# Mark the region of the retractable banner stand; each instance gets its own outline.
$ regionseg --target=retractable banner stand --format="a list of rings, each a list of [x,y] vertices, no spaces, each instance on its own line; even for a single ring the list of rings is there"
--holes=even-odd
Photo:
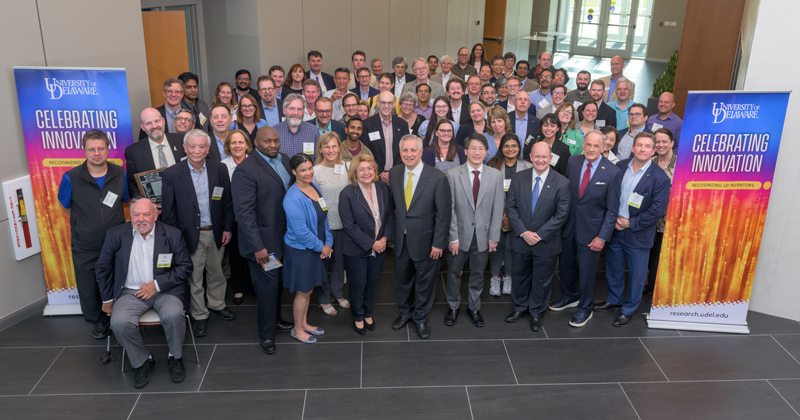
[[[132,126],[125,69],[26,67],[14,67],[15,78],[39,235],[48,300],[44,315],[81,314],[71,255],[71,237],[69,217],[57,199],[58,187],[63,174],[70,169],[83,163],[86,157],[82,147],[82,138],[85,132],[95,128],[106,132],[110,140],[109,161],[122,166],[125,148],[133,143]]]
[[[789,92],[714,91],[710,92],[689,92],[683,124],[652,305],[648,320],[649,328],[661,328],[749,334],[746,319],[750,297],[789,97]]]

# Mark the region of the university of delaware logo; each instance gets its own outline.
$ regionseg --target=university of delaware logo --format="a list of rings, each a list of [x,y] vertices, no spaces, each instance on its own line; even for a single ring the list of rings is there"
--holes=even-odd
[[[59,99],[64,95],[73,95],[94,96],[98,95],[96,83],[89,80],[73,79],[44,78],[45,85],[47,90],[50,94],[53,100]]]
[[[714,102],[712,106],[713,123],[717,124],[729,119],[757,119],[758,117],[759,106],[754,104],[726,104],[723,102],[718,103]]]

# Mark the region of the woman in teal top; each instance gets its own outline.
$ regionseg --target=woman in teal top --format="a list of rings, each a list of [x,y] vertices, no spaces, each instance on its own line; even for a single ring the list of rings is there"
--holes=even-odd
[[[575,127],[576,124],[574,115],[575,111],[573,105],[565,102],[556,109],[556,114],[560,123],[562,134],[561,141],[569,147],[571,155],[578,155],[583,153],[583,135]]]

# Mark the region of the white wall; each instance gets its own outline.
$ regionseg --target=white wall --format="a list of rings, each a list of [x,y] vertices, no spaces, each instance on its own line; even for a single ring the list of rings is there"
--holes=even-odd
[[[533,8],[533,2],[528,0],[507,0],[504,42],[504,46],[503,53],[512,52],[517,56],[517,60],[528,60],[531,41],[523,38],[522,37],[531,35],[531,28]]]
[[[800,169],[796,158],[800,153],[800,144],[797,140],[797,134],[800,130],[800,121],[796,117],[800,107],[800,79],[789,77],[781,77],[800,67],[800,56],[788,52],[786,42],[775,42],[785,38],[796,23],[796,18],[800,13],[800,3],[795,0],[771,0],[760,2],[745,80],[744,90],[763,91],[793,91],[790,97],[774,179],[757,266],[750,306],[753,310],[800,321],[800,276],[796,265],[800,256],[800,220],[797,216],[800,212]]]
[[[240,69],[248,69],[251,73],[251,84],[255,88],[255,82],[260,74],[260,59],[259,24],[256,0],[216,1],[205,0],[202,5],[206,64],[207,74],[199,77],[207,80],[208,88],[203,96],[210,105],[216,87],[219,83],[225,81],[234,84],[236,71]]]
[[[112,2],[100,0],[74,0],[67,2],[56,0],[38,0],[38,2],[24,1],[6,2],[0,21],[0,62],[3,70],[0,74],[0,122],[5,130],[0,142],[0,181],[5,181],[29,174],[17,99],[12,66],[46,66],[126,67],[131,109],[136,122],[137,112],[150,103],[140,6],[139,0],[120,0]],[[8,224],[8,216],[0,209],[0,301],[0,320],[45,298],[45,288],[41,256],[37,255],[19,262],[14,259]]]

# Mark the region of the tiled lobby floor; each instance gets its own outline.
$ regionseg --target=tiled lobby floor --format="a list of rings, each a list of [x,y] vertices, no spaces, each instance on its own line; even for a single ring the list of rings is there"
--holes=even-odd
[[[0,418],[7,419],[318,419],[683,419],[800,419],[800,322],[751,312],[748,319],[752,335],[745,336],[649,329],[639,315],[624,329],[610,326],[617,313],[596,313],[587,326],[578,330],[567,325],[573,311],[546,314],[543,331],[531,333],[527,319],[511,325],[502,320],[511,309],[509,297],[484,296],[485,328],[475,328],[468,320],[463,307],[456,325],[448,328],[442,322],[447,307],[441,282],[431,318],[431,339],[420,340],[412,326],[396,332],[389,327],[397,313],[390,257],[381,280],[375,314],[378,329],[362,337],[352,331],[349,310],[339,309],[339,315],[329,318],[315,305],[310,310],[310,322],[327,330],[317,345],[302,345],[285,334],[278,336],[278,353],[267,357],[257,345],[255,302],[250,295],[243,306],[231,306],[238,314],[236,321],[224,322],[212,316],[207,337],[197,338],[201,362],[198,366],[188,338],[185,353],[187,376],[182,384],[173,384],[168,377],[166,362],[167,350],[160,327],[147,327],[146,337],[156,360],[155,376],[143,390],[133,389],[133,370],[120,371],[121,347],[112,347],[117,361],[103,366],[104,343],[91,339],[88,325],[79,317],[46,318],[36,315],[0,332]],[[601,274],[596,299],[603,300],[606,290]],[[291,310],[286,305],[283,312],[288,319]]]

